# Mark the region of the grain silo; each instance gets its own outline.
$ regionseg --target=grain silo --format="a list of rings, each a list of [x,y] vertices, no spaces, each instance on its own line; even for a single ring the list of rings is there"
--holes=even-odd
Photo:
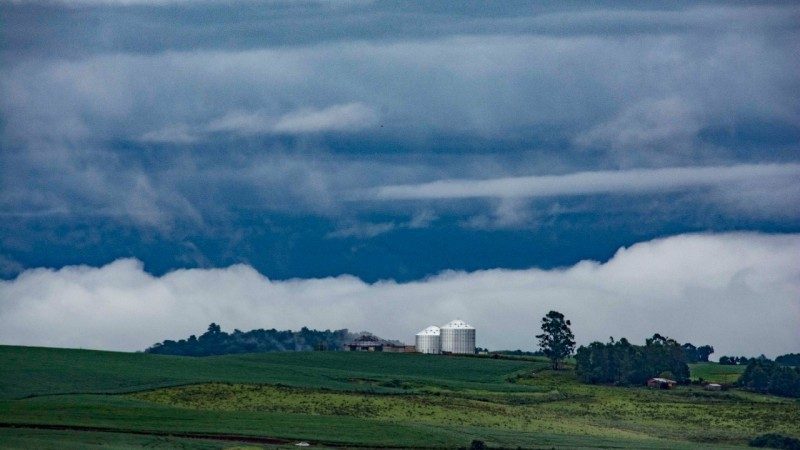
[[[435,326],[429,326],[415,335],[415,343],[416,351],[420,353],[433,354],[440,354],[441,352],[440,328]]]
[[[475,328],[462,321],[457,319],[441,327],[440,331],[441,337],[441,350],[443,353],[466,354],[475,354]]]

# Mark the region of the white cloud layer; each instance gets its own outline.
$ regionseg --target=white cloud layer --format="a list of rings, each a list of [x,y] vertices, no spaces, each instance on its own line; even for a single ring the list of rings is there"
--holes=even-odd
[[[449,199],[472,198],[519,198],[618,193],[668,192],[698,187],[731,186],[732,184],[762,180],[786,179],[791,185],[800,175],[800,164],[758,164],[752,165],[693,167],[678,167],[655,169],[640,169],[613,171],[582,172],[563,175],[511,177],[479,180],[441,180],[427,183],[384,186],[371,191],[370,197],[383,200],[398,199]]]
[[[320,109],[312,108],[304,108],[288,113],[276,118],[262,112],[248,112],[234,111],[210,122],[202,131],[209,132],[231,132],[243,135],[272,133],[281,134],[290,134],[313,133],[332,131],[355,131],[374,124],[377,120],[377,114],[373,109],[361,103],[354,103],[339,104]]]
[[[575,144],[584,147],[606,147],[619,152],[652,151],[661,148],[670,148],[672,152],[690,151],[694,140],[705,122],[684,99],[676,98],[668,98],[657,100],[647,99],[627,108],[612,120],[598,125],[576,137]]]
[[[349,104],[335,105],[321,110],[305,109],[284,115],[274,124],[273,129],[275,133],[305,133],[325,131],[349,131],[356,130],[373,125],[377,122],[378,117],[375,111],[362,103],[347,103]]]
[[[292,328],[298,327],[368,329],[384,336],[411,341],[415,332],[431,324],[439,324],[459,316],[478,328],[478,345],[493,348],[532,348],[539,317],[554,308],[570,317],[579,343],[624,336],[639,342],[656,331],[695,344],[712,344],[721,354],[775,355],[800,349],[800,235],[731,234],[681,235],[638,244],[620,251],[606,263],[587,261],[560,270],[488,270],[469,273],[449,271],[425,280],[406,283],[386,281],[369,284],[350,276],[320,279],[269,280],[248,266],[239,265],[221,269],[178,270],[157,278],[146,273],[138,260],[119,260],[102,267],[71,266],[59,270],[29,269],[13,280],[0,282],[0,343],[15,344],[136,350],[166,338],[179,338],[203,331],[210,321],[221,323],[225,329]]]
[[[231,111],[203,125],[192,128],[184,124],[170,125],[163,128],[145,133],[138,139],[143,142],[189,144],[208,139],[208,133],[232,133],[242,136],[266,134],[297,134],[331,132],[348,132],[357,131],[376,124],[378,116],[374,110],[363,103],[354,102],[352,103],[338,104],[323,108],[304,108],[275,117],[263,111]]]

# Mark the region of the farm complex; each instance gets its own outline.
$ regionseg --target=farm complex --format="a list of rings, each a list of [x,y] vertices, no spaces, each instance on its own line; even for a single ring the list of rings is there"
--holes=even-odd
[[[363,333],[343,346],[346,351],[362,351],[403,353],[414,352],[426,354],[474,354],[476,349],[476,331],[474,327],[459,319],[456,319],[440,327],[431,325],[415,335],[415,346],[408,345],[395,341],[389,341],[378,337],[370,333]]]
[[[415,347],[417,352],[429,354],[471,354],[475,353],[476,345],[476,332],[475,328],[461,320],[456,319],[441,327],[434,326],[430,326],[419,332],[415,337]]]

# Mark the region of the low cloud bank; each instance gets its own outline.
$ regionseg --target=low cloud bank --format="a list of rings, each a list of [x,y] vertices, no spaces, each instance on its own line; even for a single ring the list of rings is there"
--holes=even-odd
[[[540,317],[552,308],[564,312],[571,320],[579,343],[624,336],[637,342],[656,332],[697,344],[713,344],[717,354],[775,355],[800,349],[800,234],[773,235],[750,233],[680,235],[621,248],[607,263],[585,261],[560,270],[487,270],[468,273],[449,271],[424,280],[406,283],[385,281],[369,284],[351,276],[320,279],[269,280],[246,264],[226,268],[178,270],[157,278],[147,273],[139,260],[121,259],[102,267],[72,266],[56,270],[31,268],[12,280],[0,282],[0,343],[124,350],[140,350],[157,341],[202,332],[210,321],[221,323],[224,329],[281,328],[348,328],[354,331],[368,329],[386,337],[410,341],[417,330],[458,317],[478,327],[478,345],[493,348],[531,348]]]

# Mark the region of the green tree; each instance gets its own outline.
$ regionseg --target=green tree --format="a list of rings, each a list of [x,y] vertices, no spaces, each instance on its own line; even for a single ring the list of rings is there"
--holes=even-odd
[[[714,347],[709,345],[704,345],[697,348],[697,356],[699,362],[709,362],[709,356],[714,353]]]
[[[744,374],[740,378],[745,380],[745,386],[756,391],[766,392],[769,389],[770,375],[761,363],[754,363],[749,366]]]
[[[791,397],[800,398],[800,368],[784,366],[767,359],[753,358],[749,362],[744,372],[740,377],[738,381],[739,385],[745,388],[757,391],[770,393],[776,395]]]
[[[776,364],[773,369],[768,390],[771,393],[778,395],[792,397],[800,397],[800,373],[797,369],[778,365]]]
[[[565,358],[571,355],[575,347],[574,336],[570,328],[571,322],[565,319],[564,315],[556,311],[550,311],[546,316],[542,318],[541,328],[543,333],[536,336],[539,341],[539,347],[551,361],[553,369],[559,369],[561,361]]]

